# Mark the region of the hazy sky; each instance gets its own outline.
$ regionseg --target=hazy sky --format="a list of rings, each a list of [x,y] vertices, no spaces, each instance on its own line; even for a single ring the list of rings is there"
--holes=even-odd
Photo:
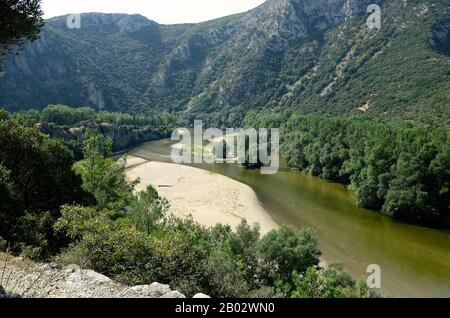
[[[42,7],[46,18],[73,13],[97,12],[112,13],[125,13],[132,14],[139,13],[157,22],[165,24],[196,22],[204,21],[232,14],[246,11],[255,7],[264,2],[264,0],[43,0]]]

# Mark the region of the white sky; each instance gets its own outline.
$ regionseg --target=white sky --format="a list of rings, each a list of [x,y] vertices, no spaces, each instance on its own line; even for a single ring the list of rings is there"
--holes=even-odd
[[[261,4],[265,0],[43,0],[42,5],[44,12],[44,17],[47,18],[73,13],[99,12],[108,13],[115,13],[142,14],[150,19],[162,24],[184,23],[199,22],[249,10]]]

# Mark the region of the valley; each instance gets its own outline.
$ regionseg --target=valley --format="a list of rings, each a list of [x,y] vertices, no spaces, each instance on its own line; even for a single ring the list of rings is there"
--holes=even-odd
[[[234,165],[220,164],[203,164],[191,166],[227,176],[248,185],[255,191],[263,207],[277,224],[293,224],[299,228],[310,227],[316,230],[324,260],[330,262],[341,261],[355,277],[367,277],[366,269],[369,264],[378,264],[382,271],[382,290],[385,296],[398,297],[448,297],[450,293],[450,231],[430,229],[393,220],[377,212],[356,207],[354,197],[343,186],[297,172],[284,169],[274,175],[261,175],[258,170],[248,170]],[[131,155],[159,162],[170,162],[171,140],[161,140],[142,144],[127,153]],[[189,203],[185,208],[189,210]]]
[[[0,3],[0,251],[20,262],[52,262],[52,271],[62,283],[74,263],[99,277],[110,277],[127,295],[132,285],[144,290],[155,281],[188,297],[205,294],[215,298],[305,298],[450,297],[450,0],[269,0],[248,11],[200,23],[162,24],[140,14],[83,12],[74,26],[72,11],[44,20],[40,0],[13,0]],[[194,142],[175,149],[195,158],[194,164],[182,164],[170,155],[177,132],[193,130]],[[249,129],[254,135],[244,137],[234,150],[234,137],[219,137],[229,127]],[[381,268],[381,289],[373,289],[367,279],[369,268]],[[20,297],[1,274],[0,294]],[[374,29],[369,22],[374,7],[381,16]],[[203,146],[213,135],[220,150]],[[223,163],[232,158],[244,159],[238,163]],[[96,296],[80,290],[79,297]]]

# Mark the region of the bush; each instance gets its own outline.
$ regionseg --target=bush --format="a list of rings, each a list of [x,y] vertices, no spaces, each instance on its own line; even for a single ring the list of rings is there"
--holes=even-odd
[[[318,248],[318,243],[314,236],[314,231],[310,229],[299,230],[291,226],[284,225],[278,230],[274,230],[268,233],[259,243],[259,249],[263,264],[264,271],[266,274],[266,278],[272,285],[279,281],[284,282],[289,281],[293,272],[304,273],[308,268],[319,265],[319,260],[320,252]]]
[[[376,293],[372,290],[368,289],[366,285],[360,281],[355,281],[343,268],[342,264],[332,264],[326,269],[319,269],[312,267],[307,270],[304,274],[293,273],[292,283],[293,283],[290,293],[292,298],[368,298],[377,297]]]

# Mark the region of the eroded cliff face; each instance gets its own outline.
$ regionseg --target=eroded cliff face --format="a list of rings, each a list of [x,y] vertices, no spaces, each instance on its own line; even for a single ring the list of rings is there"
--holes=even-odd
[[[78,142],[78,143],[82,141],[84,134],[87,129],[95,129],[103,135],[112,139],[113,143],[113,151],[118,152],[129,148],[143,142],[155,140],[165,137],[149,128],[147,129],[135,129],[129,126],[115,126],[107,124],[96,124],[92,123],[84,126],[68,128],[69,127],[63,127],[52,124],[39,124],[40,130],[45,134],[68,141]]]

